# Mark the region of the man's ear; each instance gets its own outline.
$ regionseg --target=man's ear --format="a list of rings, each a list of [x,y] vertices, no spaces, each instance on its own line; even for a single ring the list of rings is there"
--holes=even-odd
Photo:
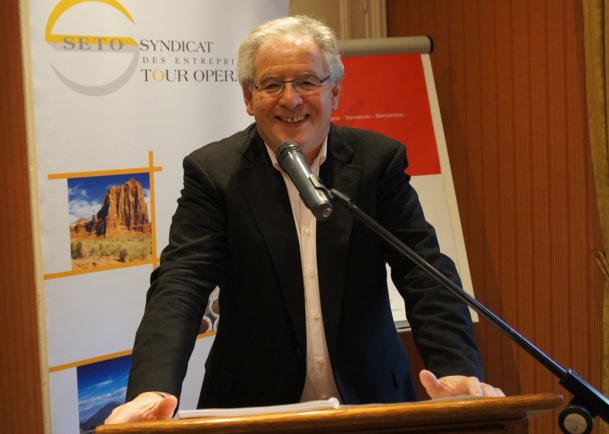
[[[253,94],[249,86],[245,84],[242,84],[242,89],[244,101],[246,106],[246,110],[249,115],[252,116],[254,115],[253,98]]]
[[[339,107],[338,106],[340,94],[342,82],[339,81],[339,82],[335,84],[331,91],[332,91],[332,109],[335,110]]]

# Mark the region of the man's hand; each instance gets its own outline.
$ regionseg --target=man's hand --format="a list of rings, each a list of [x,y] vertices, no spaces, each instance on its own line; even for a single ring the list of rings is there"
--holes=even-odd
[[[114,409],[110,415],[105,421],[105,424],[114,424],[135,422],[142,421],[167,420],[172,418],[177,406],[177,397],[170,395],[165,397],[158,393],[154,392],[144,392],[132,400]]]
[[[429,396],[433,399],[464,395],[470,395],[484,397],[505,397],[505,394],[499,389],[485,383],[481,383],[476,377],[456,376],[447,376],[439,379],[432,373],[426,370],[422,370],[419,375],[421,382]]]

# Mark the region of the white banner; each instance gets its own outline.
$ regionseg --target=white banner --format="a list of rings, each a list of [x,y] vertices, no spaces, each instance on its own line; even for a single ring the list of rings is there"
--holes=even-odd
[[[356,53],[360,47],[352,42],[342,58],[347,72],[342,88],[340,106],[332,115],[332,121],[337,124],[378,131],[404,143],[407,149],[409,165],[406,171],[412,178],[412,184],[417,191],[427,219],[435,228],[442,252],[454,261],[461,278],[462,288],[472,296],[474,295],[454,187],[429,54],[406,52],[405,47],[416,44],[403,39],[399,42],[380,39],[375,42],[377,53],[361,55]],[[388,284],[393,315],[399,330],[409,329],[404,301],[391,279],[388,266]],[[471,311],[473,321],[478,321],[477,312]],[[399,52],[400,43],[404,52]]]
[[[142,314],[150,274],[167,239],[170,222],[182,184],[182,158],[196,148],[240,130],[254,120],[245,111],[235,71],[237,47],[254,25],[288,13],[288,0],[118,0],[29,0],[36,159],[44,283],[40,313],[45,317],[52,432],[64,434],[92,431],[118,403],[123,402],[134,334]],[[192,362],[196,365],[185,382],[181,407],[194,409],[203,373],[203,363],[212,341],[215,315],[208,311]]]

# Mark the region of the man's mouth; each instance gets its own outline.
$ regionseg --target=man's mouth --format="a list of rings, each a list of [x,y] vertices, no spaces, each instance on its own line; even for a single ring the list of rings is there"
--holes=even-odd
[[[279,117],[279,118],[282,122],[294,124],[297,123],[304,121],[306,119],[306,115],[302,115],[304,116],[290,117]]]

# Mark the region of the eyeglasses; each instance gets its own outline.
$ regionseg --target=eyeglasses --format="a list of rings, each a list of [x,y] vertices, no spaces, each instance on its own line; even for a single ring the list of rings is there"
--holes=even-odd
[[[253,87],[260,93],[267,96],[277,96],[281,94],[285,87],[286,83],[291,83],[295,91],[302,95],[307,95],[315,92],[330,78],[329,74],[325,79],[320,79],[317,77],[312,75],[310,76],[299,77],[291,80],[286,80],[268,79],[263,81]]]

